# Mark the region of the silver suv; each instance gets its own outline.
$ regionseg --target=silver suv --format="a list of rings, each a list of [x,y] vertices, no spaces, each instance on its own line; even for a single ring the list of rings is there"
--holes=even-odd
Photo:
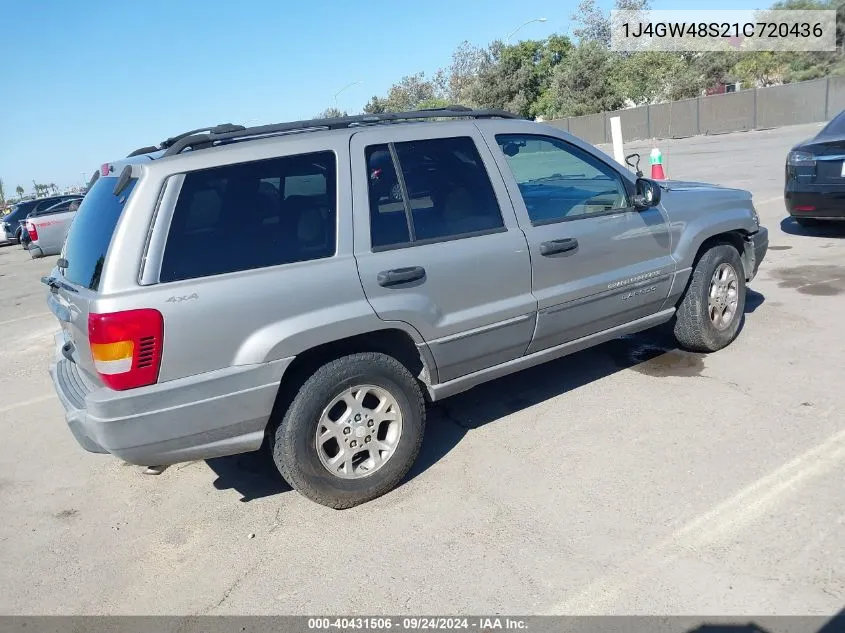
[[[640,179],[595,148],[558,129],[500,112],[452,108],[290,123],[246,129],[229,125],[188,134],[125,160],[104,165],[79,210],[54,271],[42,280],[50,287],[48,303],[61,324],[52,376],[71,430],[83,448],[142,465],[161,465],[257,450],[266,442],[284,479],[307,498],[335,508],[351,507],[388,492],[403,479],[417,456],[423,438],[426,405],[492,379],[624,335],[671,321],[681,347],[700,352],[715,352],[735,339],[743,318],[747,286],[766,252],[768,240],[748,192],[709,185]]]

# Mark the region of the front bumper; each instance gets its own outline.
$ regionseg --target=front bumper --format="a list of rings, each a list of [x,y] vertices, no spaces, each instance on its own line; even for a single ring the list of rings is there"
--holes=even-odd
[[[766,256],[769,244],[768,231],[766,227],[760,226],[756,232],[748,235],[746,239],[745,251],[744,255],[746,272],[746,281],[750,282],[756,275],[763,260]]]
[[[87,451],[112,454],[130,463],[148,466],[211,458],[256,450],[261,446],[282,376],[292,357],[264,364],[232,367],[127,391],[115,391],[92,383],[76,364],[61,355],[63,339],[60,334],[56,336],[57,348],[56,362],[50,366],[50,373],[58,396],[63,406],[68,427],[80,445]]]

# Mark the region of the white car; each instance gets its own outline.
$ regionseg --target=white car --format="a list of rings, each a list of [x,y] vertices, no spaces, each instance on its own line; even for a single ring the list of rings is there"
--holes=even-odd
[[[77,210],[82,200],[80,198],[63,201],[36,214],[32,214],[25,220],[25,227],[31,239],[28,249],[33,258],[59,254],[71,225],[76,215]]]

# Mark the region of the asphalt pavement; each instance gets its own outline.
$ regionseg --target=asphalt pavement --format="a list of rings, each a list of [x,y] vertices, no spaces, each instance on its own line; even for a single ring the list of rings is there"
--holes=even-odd
[[[110,457],[84,453],[67,430],[47,373],[55,327],[39,281],[56,259],[33,260],[18,246],[0,246],[0,613],[31,614],[594,614],[833,614],[845,604],[845,337],[845,226],[810,232],[785,219],[782,197],[783,159],[790,146],[814,133],[818,126],[799,127],[659,142],[669,177],[750,188],[771,240],[770,252],[750,290],[743,331],[731,347],[711,355],[684,354],[660,330],[616,341],[474,389],[432,408],[422,456],[407,481],[385,497],[349,511],[334,511],[308,501],[290,490],[261,453],[177,465],[154,477]],[[642,150],[645,170],[650,143],[636,143],[625,150]]]

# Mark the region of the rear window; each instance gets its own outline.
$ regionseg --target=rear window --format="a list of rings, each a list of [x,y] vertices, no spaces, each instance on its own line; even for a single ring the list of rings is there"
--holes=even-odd
[[[67,267],[64,271],[64,276],[69,282],[97,291],[106,254],[122,210],[136,183],[136,179],[132,179],[118,197],[113,193],[118,177],[104,177],[97,180],[80,205],[67,237],[62,256],[67,260]]]
[[[829,122],[820,132],[818,136],[828,136],[841,135],[845,134],[845,111],[843,111]]]

